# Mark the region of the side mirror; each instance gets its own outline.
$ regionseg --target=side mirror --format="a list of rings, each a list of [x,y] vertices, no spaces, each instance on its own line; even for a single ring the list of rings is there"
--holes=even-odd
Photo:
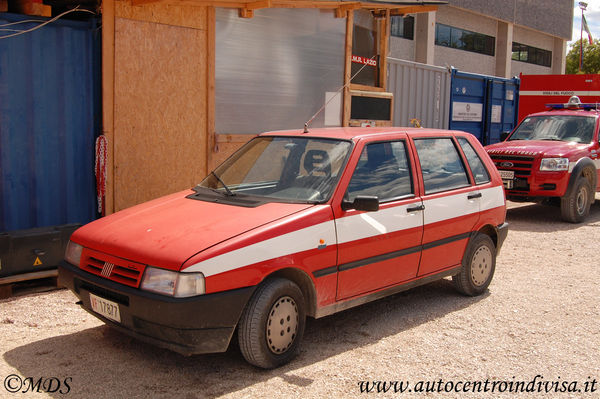
[[[510,134],[510,131],[505,131],[507,132],[502,132],[500,135],[500,141],[502,142],[506,140]]]
[[[356,196],[353,202],[343,201],[341,205],[344,211],[348,210],[353,209],[360,211],[368,211],[366,212],[375,211],[379,211],[379,201],[377,196]]]

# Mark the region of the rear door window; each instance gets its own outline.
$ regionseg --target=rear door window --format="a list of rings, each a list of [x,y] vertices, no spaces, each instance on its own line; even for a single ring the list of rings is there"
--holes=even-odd
[[[466,170],[459,153],[453,142],[452,138],[424,138],[414,140],[422,171],[425,191],[425,194],[430,194],[468,186],[470,185]]]

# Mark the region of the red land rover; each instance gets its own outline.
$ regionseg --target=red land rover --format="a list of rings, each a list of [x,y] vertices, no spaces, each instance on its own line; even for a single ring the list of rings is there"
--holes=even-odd
[[[526,117],[503,142],[487,146],[486,150],[499,170],[505,186],[507,199],[515,201],[539,201],[560,202],[562,218],[566,221],[576,223],[582,222],[589,213],[590,205],[595,201],[595,192],[600,190],[600,179],[599,140],[598,133],[600,112],[597,108],[597,104],[582,104],[577,97],[572,97],[567,104],[551,105],[552,110],[532,114]]]
[[[307,316],[318,318],[451,275],[457,290],[469,296],[484,293],[494,275],[496,256],[507,234],[505,198],[501,178],[487,154],[473,136],[462,132],[400,128],[337,128],[267,133],[250,141],[194,188],[145,203],[92,222],[76,231],[67,247],[66,260],[59,269],[61,282],[73,291],[84,308],[114,328],[154,344],[186,355],[225,351],[236,329],[242,354],[251,364],[268,369],[289,361],[298,350]]]

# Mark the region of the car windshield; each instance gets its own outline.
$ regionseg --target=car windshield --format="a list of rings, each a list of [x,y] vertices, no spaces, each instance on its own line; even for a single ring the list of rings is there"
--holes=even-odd
[[[543,115],[537,116],[527,117],[518,127],[508,140],[539,140],[560,141],[582,143],[590,143],[593,137],[595,122],[595,118],[586,116],[562,115]]]
[[[345,164],[352,145],[350,141],[296,137],[258,137],[249,142],[202,181],[199,186],[219,192],[225,196],[248,195],[286,201],[315,203],[327,201],[331,195]]]

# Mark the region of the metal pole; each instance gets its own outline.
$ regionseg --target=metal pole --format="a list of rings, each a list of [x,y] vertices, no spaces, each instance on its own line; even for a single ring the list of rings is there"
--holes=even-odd
[[[578,4],[581,10],[581,19],[580,40],[580,49],[579,66],[579,70],[580,74],[582,72],[583,64],[583,28],[584,12],[586,9],[588,4],[584,1],[580,1]]]
[[[582,72],[583,56],[583,42],[582,38],[583,26],[583,8],[581,8],[581,16],[582,14],[581,20],[580,39],[580,46],[579,65],[579,72]]]

